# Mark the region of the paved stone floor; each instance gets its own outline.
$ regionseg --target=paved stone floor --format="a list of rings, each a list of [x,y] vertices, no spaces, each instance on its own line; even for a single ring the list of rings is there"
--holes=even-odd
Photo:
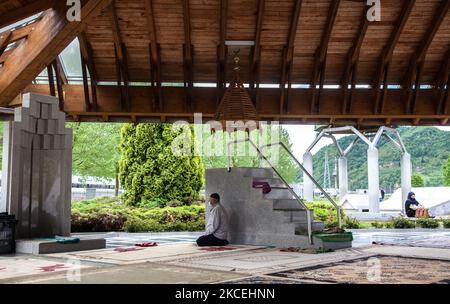
[[[399,231],[361,230],[355,232],[354,248],[319,254],[311,254],[295,252],[281,252],[280,248],[232,245],[214,250],[196,247],[194,241],[201,233],[180,232],[176,233],[112,233],[83,235],[83,237],[105,237],[108,245],[107,249],[33,256],[20,254],[0,256],[0,283],[217,283],[224,282],[237,284],[242,283],[266,283],[297,284],[314,283],[318,284],[331,283],[368,283],[367,274],[373,270],[373,261],[378,261],[381,277],[381,283],[448,283],[450,279],[450,251],[448,230],[410,231]],[[159,246],[143,248],[133,245],[144,242],[157,242]],[[386,245],[372,245],[373,240]]]
[[[381,244],[403,246],[425,247],[432,248],[450,248],[450,229],[359,229],[357,230],[352,230],[354,238],[353,247],[358,247],[370,245],[374,242]]]

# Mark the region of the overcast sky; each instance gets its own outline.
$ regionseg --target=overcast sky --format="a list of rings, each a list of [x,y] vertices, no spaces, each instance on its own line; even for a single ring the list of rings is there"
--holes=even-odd
[[[314,132],[314,125],[282,125],[289,133],[291,141],[293,145],[292,149],[295,156],[302,162],[303,155],[306,150],[313,141],[316,135],[316,132]],[[326,138],[322,138],[316,145],[314,149],[312,150],[313,154],[317,152],[322,147],[332,143],[331,139]],[[450,127],[437,127],[440,129],[445,131],[450,132]],[[338,135],[337,138],[343,137]]]

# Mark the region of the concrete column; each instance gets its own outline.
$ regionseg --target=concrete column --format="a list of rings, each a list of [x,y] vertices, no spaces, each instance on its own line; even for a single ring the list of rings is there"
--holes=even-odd
[[[314,185],[311,179],[304,173],[303,176],[303,194],[304,194],[303,198],[307,201],[313,201],[314,197]],[[312,155],[310,152],[306,152],[303,156],[303,165],[310,175],[313,175],[313,162]]]
[[[411,159],[410,155],[408,152],[404,152],[401,157],[401,176],[402,198],[402,209],[404,212],[404,202],[406,201],[408,192],[412,191],[411,190],[411,174],[412,170]]]
[[[347,194],[348,190],[348,175],[347,162],[347,158],[344,156],[340,156],[338,162],[338,166],[339,166],[338,170],[339,176],[339,196],[341,199]]]
[[[378,213],[379,211],[379,168],[378,149],[374,147],[369,147],[367,151],[368,163],[368,184],[369,212]]]

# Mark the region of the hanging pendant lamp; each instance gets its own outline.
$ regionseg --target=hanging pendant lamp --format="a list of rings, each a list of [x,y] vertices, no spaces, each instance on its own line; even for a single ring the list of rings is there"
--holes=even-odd
[[[239,63],[238,50],[234,55],[234,59],[233,78],[226,90],[218,107],[215,116],[215,120],[220,121],[222,126],[222,129],[230,132],[235,131],[249,131],[258,128],[259,116],[255,107],[247,91],[244,87],[243,83],[240,77],[240,68]],[[254,128],[249,127],[251,122],[254,122]]]

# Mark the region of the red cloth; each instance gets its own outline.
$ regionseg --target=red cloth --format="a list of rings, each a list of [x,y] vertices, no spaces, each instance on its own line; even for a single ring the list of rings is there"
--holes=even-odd
[[[63,264],[57,264],[53,265],[40,267],[40,270],[44,272],[53,272],[58,269],[68,268]]]
[[[263,194],[267,194],[267,193],[271,192],[271,188],[268,182],[260,181],[253,181],[252,187],[255,188],[261,188],[263,192]]]
[[[150,247],[157,246],[157,243],[155,242],[145,242],[143,243],[139,243],[135,244],[135,246],[142,247]]]

